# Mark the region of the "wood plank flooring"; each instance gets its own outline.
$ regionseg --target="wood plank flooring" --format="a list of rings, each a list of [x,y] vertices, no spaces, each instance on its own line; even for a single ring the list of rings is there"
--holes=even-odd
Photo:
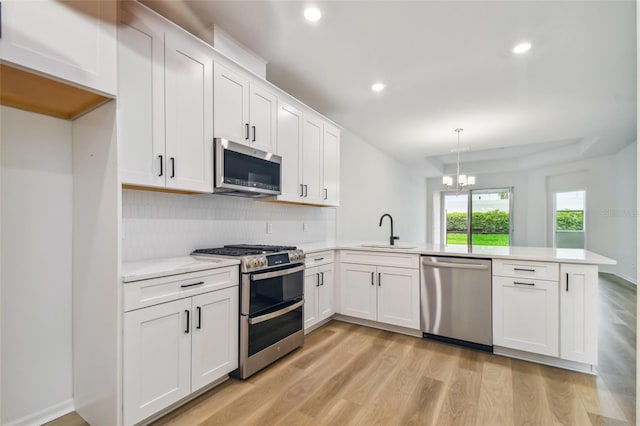
[[[635,425],[636,289],[604,275],[600,281],[599,377],[591,376],[444,344],[340,322],[333,321],[307,336],[303,347],[245,381],[232,379],[157,421],[155,425],[495,425],[602,425]],[[58,420],[55,426],[75,424]]]

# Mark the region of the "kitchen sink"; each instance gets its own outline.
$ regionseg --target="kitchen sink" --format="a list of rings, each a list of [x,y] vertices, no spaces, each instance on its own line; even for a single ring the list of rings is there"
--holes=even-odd
[[[374,248],[395,249],[410,249],[417,248],[417,246],[401,245],[378,244],[364,244],[359,247]]]

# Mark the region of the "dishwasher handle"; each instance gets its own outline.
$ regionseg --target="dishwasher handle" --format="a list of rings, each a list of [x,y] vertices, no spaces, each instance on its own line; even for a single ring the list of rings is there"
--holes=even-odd
[[[447,262],[434,262],[424,259],[422,261],[422,265],[430,267],[439,267],[448,268],[463,269],[486,270],[490,267],[486,264],[457,263]]]

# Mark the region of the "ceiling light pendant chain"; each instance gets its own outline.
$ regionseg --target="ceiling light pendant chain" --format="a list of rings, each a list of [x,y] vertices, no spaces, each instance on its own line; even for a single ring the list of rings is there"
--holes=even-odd
[[[455,188],[453,186],[454,182],[451,176],[445,175],[442,180],[443,184],[449,190],[455,189],[457,194],[461,192],[468,187],[475,184],[475,176],[468,176],[460,173],[460,133],[464,130],[461,128],[457,128],[454,130],[457,134],[457,147],[456,149],[457,155]]]

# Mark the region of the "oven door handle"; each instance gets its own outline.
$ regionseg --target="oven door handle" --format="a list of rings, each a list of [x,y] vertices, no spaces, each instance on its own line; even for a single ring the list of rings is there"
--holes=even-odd
[[[305,266],[304,264],[293,268],[264,273],[258,274],[251,274],[251,281],[266,279],[283,276],[296,273],[305,270]]]
[[[253,325],[276,318],[299,308],[304,305],[304,300],[301,301],[274,312],[257,317],[253,318],[249,318],[249,325]]]

